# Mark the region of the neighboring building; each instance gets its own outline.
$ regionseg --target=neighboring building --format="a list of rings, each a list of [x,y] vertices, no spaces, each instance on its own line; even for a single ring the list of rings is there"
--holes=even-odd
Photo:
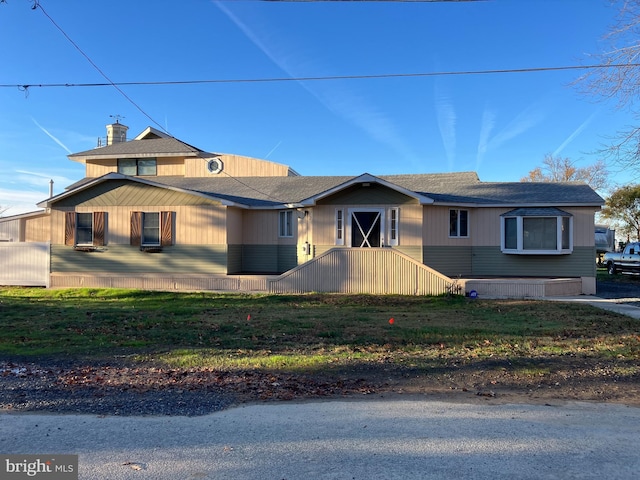
[[[475,173],[337,176],[301,176],[287,166],[248,157],[205,152],[149,127],[132,141],[126,141],[127,127],[117,123],[108,126],[107,146],[70,155],[69,159],[86,164],[86,177],[62,193],[37,204],[49,213],[19,219],[31,234],[12,233],[13,240],[46,239],[51,242],[51,286],[127,286],[149,288],[207,288],[231,290],[312,291],[338,291],[405,292],[395,287],[415,275],[451,289],[450,276],[463,285],[468,278],[569,278],[579,285],[578,293],[595,293],[595,267],[594,216],[604,202],[588,185],[573,183],[482,183]],[[285,273],[278,286],[268,287],[274,276]],[[411,282],[412,293],[431,292]]]

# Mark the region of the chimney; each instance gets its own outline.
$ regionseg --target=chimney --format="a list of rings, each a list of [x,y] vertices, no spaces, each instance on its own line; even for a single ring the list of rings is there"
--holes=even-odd
[[[54,183],[53,179],[50,179],[49,186],[49,198],[52,198],[53,196],[54,187]]]
[[[121,125],[117,119],[116,122],[112,124],[106,125],[107,132],[106,146],[114,144],[127,141],[126,134],[128,127],[122,124]]]

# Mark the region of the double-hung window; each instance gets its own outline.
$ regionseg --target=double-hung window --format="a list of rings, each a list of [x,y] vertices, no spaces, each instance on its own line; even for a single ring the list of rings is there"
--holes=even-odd
[[[501,216],[501,249],[503,253],[514,254],[568,254],[572,252],[573,246],[573,220],[572,215],[556,208],[521,208],[506,213]]]
[[[106,212],[78,212],[70,211],[65,213],[65,245],[82,247],[95,246],[104,246],[106,243]]]
[[[160,212],[144,212],[142,215],[142,237],[141,242],[142,246],[158,246],[161,244],[160,239]]]
[[[169,246],[174,244],[174,228],[175,216],[174,212],[167,211],[157,212],[151,212],[131,211],[130,245],[145,247],[154,247]]]
[[[93,213],[76,213],[76,245],[93,245]]]
[[[154,158],[122,158],[117,160],[118,169],[118,173],[131,176],[153,176],[157,175],[157,160]]]
[[[449,237],[464,238],[469,237],[469,214],[468,210],[456,209],[449,209]]]
[[[293,237],[293,210],[288,210],[284,211],[279,211],[279,237]]]

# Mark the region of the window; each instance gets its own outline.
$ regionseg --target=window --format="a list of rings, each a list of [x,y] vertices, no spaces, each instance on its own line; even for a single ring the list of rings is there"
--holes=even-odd
[[[335,223],[336,231],[336,245],[344,245],[344,210],[338,208],[336,211]]]
[[[468,237],[469,233],[468,217],[469,219],[468,211],[466,210],[451,209],[449,212],[449,237]]]
[[[142,216],[142,236],[141,245],[160,246],[160,214],[157,212],[151,212],[147,213],[145,212]]]
[[[65,213],[65,245],[72,246],[101,246],[105,245],[106,216],[106,212],[77,212],[71,211]]]
[[[502,233],[501,248],[503,253],[520,254],[566,254],[572,252],[572,225],[572,215],[555,208],[534,208],[528,209],[524,208],[512,211],[502,215],[501,220],[501,229]]]
[[[286,211],[279,211],[279,237],[293,237],[293,210],[288,210]]]
[[[389,212],[389,245],[393,246],[397,246],[399,244],[398,237],[399,223],[398,225],[399,212],[399,208],[391,208]]]
[[[175,216],[174,212],[167,211],[157,212],[146,212],[132,211],[131,216],[130,244],[142,247],[150,247],[169,246],[174,244],[174,220]]]
[[[92,213],[76,213],[76,245],[93,245],[93,217]]]
[[[157,162],[155,158],[126,158],[126,159],[117,159],[118,169],[118,173],[131,176],[153,176],[157,175]]]

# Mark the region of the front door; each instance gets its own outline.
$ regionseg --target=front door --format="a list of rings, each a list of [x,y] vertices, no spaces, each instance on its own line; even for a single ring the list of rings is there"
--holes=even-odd
[[[359,248],[372,248],[381,246],[382,219],[383,211],[366,211],[352,211],[350,220],[351,226],[351,246]]]

